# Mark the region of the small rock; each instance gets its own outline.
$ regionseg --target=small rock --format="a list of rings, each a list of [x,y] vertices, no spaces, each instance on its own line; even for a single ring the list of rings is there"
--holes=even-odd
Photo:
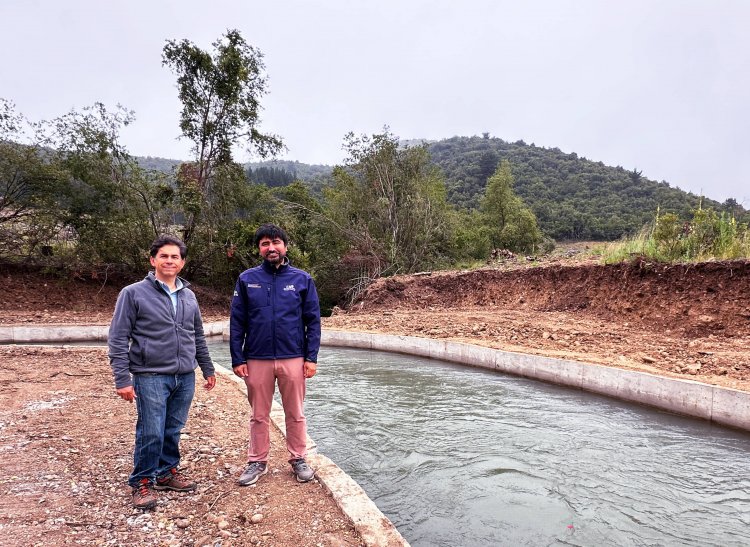
[[[250,539],[250,543],[255,545],[256,544],[260,543],[260,538],[259,538],[256,536],[252,536]]]
[[[552,335],[548,332],[546,331],[542,333],[542,338],[545,339],[545,340],[550,338],[551,336]]]
[[[722,367],[717,371],[717,375],[726,375],[728,374],[728,370],[727,369]]]
[[[254,514],[253,514],[249,521],[253,524],[257,524],[263,521],[264,517],[262,514],[258,513]]]
[[[222,520],[217,523],[218,530],[225,530],[230,527],[230,523],[229,522],[225,520]]]
[[[175,521],[175,525],[179,528],[183,529],[187,528],[190,524],[190,523],[188,519],[178,519]]]
[[[644,362],[647,363],[655,363],[656,361],[656,359],[648,355],[642,355],[641,357]]]
[[[219,533],[219,535],[223,538],[227,538],[232,537],[232,533],[227,530],[221,530]]]
[[[209,536],[204,536],[195,541],[195,547],[206,547],[212,545],[213,542],[211,537]]]

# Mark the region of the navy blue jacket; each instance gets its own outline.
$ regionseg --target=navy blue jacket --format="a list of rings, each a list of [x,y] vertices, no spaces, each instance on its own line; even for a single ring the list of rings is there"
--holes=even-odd
[[[302,357],[307,361],[317,362],[321,329],[319,300],[313,279],[307,272],[293,267],[288,262],[278,268],[264,260],[262,265],[244,271],[238,278],[231,306],[230,321],[230,350],[233,367],[245,364],[248,359],[269,360]]]

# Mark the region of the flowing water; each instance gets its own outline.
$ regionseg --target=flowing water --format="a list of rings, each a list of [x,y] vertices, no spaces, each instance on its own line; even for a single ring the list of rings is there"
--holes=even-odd
[[[413,546],[599,545],[750,545],[750,435],[600,396],[534,381],[417,357],[370,351],[323,347],[317,375],[308,385],[306,408],[309,432],[321,451],[355,479]],[[210,345],[217,363],[228,364],[226,345]]]

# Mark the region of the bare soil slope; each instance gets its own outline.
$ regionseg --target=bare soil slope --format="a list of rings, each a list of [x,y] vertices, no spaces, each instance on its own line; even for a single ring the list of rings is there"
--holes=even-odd
[[[510,269],[489,268],[471,271],[393,277],[379,280],[367,290],[360,302],[347,311],[339,311],[324,322],[327,327],[451,339],[504,349],[644,370],[659,374],[682,377],[746,390],[750,388],[750,261],[714,262],[691,265],[662,265],[636,260],[631,263],[614,265],[583,263],[568,265],[559,262],[536,268]]]
[[[126,285],[141,280],[144,276],[107,278],[92,274],[75,276],[44,275],[43,273],[10,266],[0,266],[0,324],[80,324],[109,325],[119,291]],[[225,293],[191,285],[198,298],[204,321],[227,319],[231,292]]]

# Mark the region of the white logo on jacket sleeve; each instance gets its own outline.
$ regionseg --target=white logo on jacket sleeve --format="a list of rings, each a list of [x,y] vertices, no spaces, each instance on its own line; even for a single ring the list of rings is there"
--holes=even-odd
[[[290,285],[286,285],[283,290],[286,291],[296,291],[295,286],[292,284],[288,284]]]
[[[259,284],[252,283],[248,283],[247,286],[249,288],[261,288],[263,287]]]

